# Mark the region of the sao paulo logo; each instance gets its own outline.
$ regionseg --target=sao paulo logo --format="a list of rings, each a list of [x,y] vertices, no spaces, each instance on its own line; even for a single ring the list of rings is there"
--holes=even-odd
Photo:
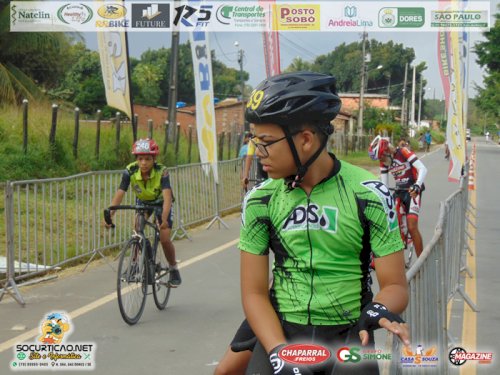
[[[300,230],[324,230],[328,232],[335,233],[337,232],[337,228],[338,208],[329,206],[320,207],[315,204],[311,204],[308,206],[299,206],[295,208],[285,221],[282,229],[285,231]]]

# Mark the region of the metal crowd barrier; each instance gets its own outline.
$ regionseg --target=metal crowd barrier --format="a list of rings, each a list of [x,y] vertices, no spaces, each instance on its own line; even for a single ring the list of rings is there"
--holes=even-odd
[[[102,251],[119,246],[129,238],[132,230],[134,213],[130,211],[118,211],[115,217],[116,229],[107,231],[102,224],[102,214],[104,209],[109,206],[121,180],[122,171],[100,171],[80,174],[68,177],[37,180],[13,181],[7,182],[5,186],[5,207],[7,250],[7,267],[0,298],[6,293],[11,294],[20,304],[24,305],[24,301],[15,284],[41,274],[83,257],[103,256]],[[173,209],[173,237],[188,237],[185,227],[218,218],[221,212],[239,207],[241,200],[240,174],[242,160],[237,159],[228,161],[219,162],[219,184],[216,184],[209,164],[194,164],[169,168],[175,201]],[[129,189],[122,204],[134,204],[134,194]]]
[[[435,367],[404,367],[401,362],[402,350],[402,345],[398,338],[389,333],[387,335],[386,345],[392,353],[392,361],[384,363],[382,369],[381,374],[419,374],[423,371],[427,374],[448,374],[448,350],[451,343],[449,331],[447,324],[447,303],[459,292],[473,310],[477,309],[460,285],[460,274],[464,265],[465,253],[467,249],[465,238],[466,213],[468,202],[468,191],[466,178],[461,181],[460,189],[448,197],[440,206],[440,212],[434,235],[431,240],[425,247],[422,253],[406,274],[409,285],[409,304],[402,318],[409,324],[412,346],[412,353],[415,354],[415,344],[428,345],[437,349],[435,355],[439,359]]]

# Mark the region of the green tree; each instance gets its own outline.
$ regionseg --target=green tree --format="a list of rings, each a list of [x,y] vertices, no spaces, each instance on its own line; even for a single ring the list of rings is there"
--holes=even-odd
[[[479,65],[485,68],[486,74],[484,78],[484,88],[476,86],[478,91],[477,104],[485,113],[497,120],[500,116],[500,13],[495,13],[495,24],[493,28],[482,34],[486,37],[486,41],[475,43],[475,49]],[[500,10],[500,5],[496,8]]]
[[[162,93],[159,84],[164,77],[164,73],[158,65],[156,65],[145,63],[140,63],[133,69],[132,78],[133,82],[137,84],[139,93],[134,98],[134,102],[146,105],[155,106],[160,104],[159,101]]]
[[[23,98],[38,99],[44,94],[42,88],[52,88],[57,86],[66,68],[68,61],[64,51],[70,45],[71,37],[63,33],[34,33],[10,32],[10,17],[9,12],[10,8],[8,2],[1,2],[0,7],[0,102],[14,102]]]

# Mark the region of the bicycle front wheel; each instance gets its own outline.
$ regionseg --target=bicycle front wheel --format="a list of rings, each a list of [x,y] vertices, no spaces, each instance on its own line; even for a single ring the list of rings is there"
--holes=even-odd
[[[158,249],[156,251],[154,282],[152,286],[153,290],[153,294],[154,300],[156,305],[159,310],[163,310],[167,305],[170,295],[171,289],[168,283],[169,279],[169,275],[168,264],[162,248]]]
[[[144,267],[143,254],[143,249],[138,239],[132,239],[126,245],[121,253],[118,266],[117,289],[118,304],[122,317],[127,324],[132,325],[136,324],[140,318],[144,309],[147,295],[147,267]]]

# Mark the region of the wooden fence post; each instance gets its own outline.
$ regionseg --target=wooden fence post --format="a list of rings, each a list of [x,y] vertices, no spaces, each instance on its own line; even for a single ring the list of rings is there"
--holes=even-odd
[[[133,137],[133,139],[134,143],[137,139],[138,127],[138,115],[134,113],[132,125]]]
[[[79,108],[75,106],[74,113],[74,130],[73,149],[73,154],[75,159],[77,158],[78,154],[78,148],[79,128]]]
[[[95,155],[97,160],[99,159],[100,139],[101,118],[101,110],[97,110],[96,130],[96,136]]]
[[[119,155],[119,151],[120,137],[120,131],[121,123],[120,125],[121,119],[121,113],[117,111],[115,120],[116,124],[116,130],[115,149],[116,156],[118,159]]]
[[[28,100],[24,98],[22,103],[23,109],[23,151],[25,155],[27,153],[28,139]]]
[[[148,125],[148,137],[149,139],[153,139],[153,121],[152,119],[148,119],[147,123]]]
[[[52,108],[52,115],[51,128],[49,136],[49,144],[51,148],[55,147],[56,128],[57,126],[57,119],[58,105],[53,103]]]
[[[167,151],[167,147],[169,138],[169,122],[167,119],[165,122],[165,133],[164,140],[163,151],[163,155],[166,155]]]
[[[188,164],[191,164],[191,159],[192,141],[192,125],[190,125],[188,126],[189,132],[188,137],[189,135],[188,142]]]
[[[180,123],[178,122],[176,127],[176,131],[175,148],[175,164],[178,165],[178,159],[179,147],[180,129]]]

